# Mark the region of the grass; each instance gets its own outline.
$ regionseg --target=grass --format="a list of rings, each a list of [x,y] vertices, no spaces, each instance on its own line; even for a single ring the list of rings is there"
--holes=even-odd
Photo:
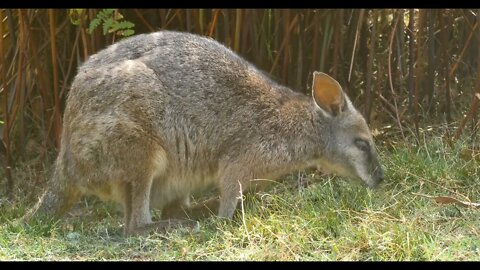
[[[346,260],[392,260],[396,261],[411,260],[480,260],[480,209],[463,207],[450,204],[437,204],[434,200],[416,194],[451,196],[461,200],[480,201],[480,187],[478,162],[475,157],[465,156],[466,144],[459,143],[454,150],[446,146],[440,137],[430,136],[417,147],[395,145],[381,147],[381,157],[387,172],[387,179],[380,189],[373,191],[338,177],[320,177],[312,173],[306,174],[307,179],[314,180],[314,184],[306,188],[298,187],[295,174],[256,198],[247,197],[244,203],[245,213],[239,213],[232,222],[215,217],[201,221],[201,231],[196,233],[179,230],[164,234],[151,234],[147,236],[123,237],[121,228],[122,216],[113,205],[92,199],[85,200],[60,221],[43,223],[39,221],[26,225],[19,225],[12,222],[24,213],[31,204],[22,203],[22,198],[17,199],[15,205],[3,200],[0,206],[0,260],[299,260],[303,261]]]

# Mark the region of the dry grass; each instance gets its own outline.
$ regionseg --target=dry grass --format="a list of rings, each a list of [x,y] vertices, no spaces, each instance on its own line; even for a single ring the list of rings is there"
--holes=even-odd
[[[480,213],[478,208],[463,208],[453,205],[439,205],[433,200],[415,195],[415,193],[450,196],[464,200],[480,201],[478,161],[465,157],[465,144],[458,144],[455,151],[444,145],[441,138],[432,136],[418,147],[395,146],[381,149],[382,159],[387,170],[387,182],[378,190],[372,191],[343,179],[332,177],[321,178],[313,172],[305,176],[316,183],[304,189],[297,185],[297,174],[286,177],[285,181],[276,185],[268,192],[254,198],[249,196],[244,202],[245,215],[239,213],[233,221],[211,218],[201,222],[202,229],[198,234],[182,231],[138,237],[123,237],[121,227],[121,213],[111,204],[100,202],[92,198],[82,201],[66,218],[54,223],[33,223],[26,225],[16,225],[11,222],[21,215],[30,204],[23,203],[21,194],[14,205],[3,200],[0,209],[0,259],[7,260],[345,260],[480,260]],[[26,166],[15,170],[20,176],[22,168],[25,177],[36,176],[36,171]]]

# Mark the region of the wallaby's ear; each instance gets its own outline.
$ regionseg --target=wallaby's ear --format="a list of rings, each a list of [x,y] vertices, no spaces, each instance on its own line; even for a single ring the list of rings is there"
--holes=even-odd
[[[344,110],[345,106],[344,94],[340,85],[337,81],[328,75],[324,73],[315,71],[313,74],[312,95],[316,104],[322,109],[328,113],[334,116],[338,115]]]

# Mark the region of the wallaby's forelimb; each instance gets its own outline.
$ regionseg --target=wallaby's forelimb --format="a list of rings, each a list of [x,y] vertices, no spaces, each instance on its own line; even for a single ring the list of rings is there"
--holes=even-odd
[[[238,202],[243,191],[239,181],[224,181],[222,182],[221,189],[220,203],[219,206],[218,215],[225,218],[232,219],[238,204]]]

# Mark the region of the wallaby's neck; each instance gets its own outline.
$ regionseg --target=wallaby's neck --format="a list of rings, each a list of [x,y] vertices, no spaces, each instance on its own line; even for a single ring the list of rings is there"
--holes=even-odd
[[[328,135],[330,132],[330,120],[325,118],[319,113],[310,97],[294,93],[290,93],[288,98],[282,97],[283,101],[277,111],[272,123],[278,131],[276,135],[277,144],[275,145],[280,149],[285,149],[285,151],[278,150],[277,152],[286,156],[278,158],[276,167],[284,173],[308,167],[315,164],[322,158],[322,154],[327,148]]]

